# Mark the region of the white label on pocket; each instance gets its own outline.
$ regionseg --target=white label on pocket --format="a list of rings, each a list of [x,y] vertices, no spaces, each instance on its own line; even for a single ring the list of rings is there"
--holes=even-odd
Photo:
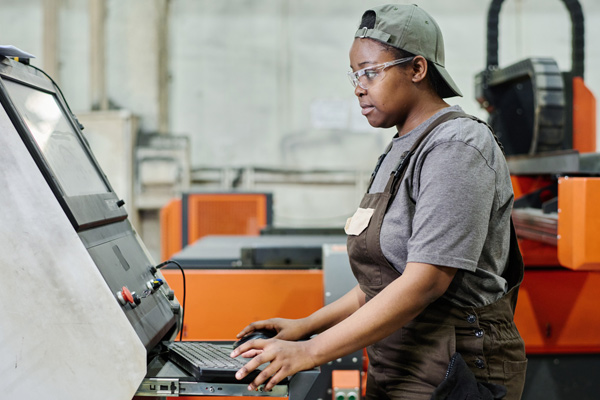
[[[346,221],[345,231],[347,235],[358,235],[364,231],[369,224],[371,218],[375,210],[371,208],[363,209],[365,208],[358,208],[354,215]]]

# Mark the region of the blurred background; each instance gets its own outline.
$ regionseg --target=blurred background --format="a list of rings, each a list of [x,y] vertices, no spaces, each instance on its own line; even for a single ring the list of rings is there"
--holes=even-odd
[[[71,108],[85,128],[84,133],[117,193],[123,198],[134,223],[153,256],[160,259],[160,209],[183,192],[222,191],[273,192],[273,225],[284,227],[341,227],[355,211],[377,157],[395,132],[371,128],[362,116],[346,74],[349,69],[348,52],[362,12],[382,1],[333,0],[0,0],[0,44],[15,46],[36,56],[31,63],[45,70],[59,85]],[[562,0],[507,0],[501,9],[499,31],[499,63],[501,67],[529,57],[553,57],[563,72],[571,70],[571,22]],[[465,96],[448,100],[452,104],[458,104],[466,111],[485,119],[487,115],[474,98],[474,76],[485,68],[487,0],[421,0],[416,3],[435,17],[443,31],[446,49],[446,66]],[[585,17],[585,82],[594,94],[600,93],[600,75],[597,71],[600,51],[595,40],[600,37],[600,1],[580,0]]]

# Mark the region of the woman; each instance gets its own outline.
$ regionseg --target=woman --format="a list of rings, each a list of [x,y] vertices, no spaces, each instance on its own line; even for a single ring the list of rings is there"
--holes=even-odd
[[[263,363],[271,362],[248,387],[253,390],[265,382],[268,390],[285,377],[304,369],[309,369],[366,347],[369,355],[367,399],[429,399],[437,388],[436,396],[440,394],[451,357],[457,351],[477,380],[496,390],[501,385],[506,387],[506,399],[519,399],[523,388],[526,364],[523,342],[513,322],[514,306],[523,271],[523,265],[510,220],[513,196],[509,173],[501,149],[487,125],[466,114],[457,106],[450,106],[442,99],[462,94],[444,67],[444,47],[441,32],[432,17],[415,5],[385,5],[365,11],[350,51],[350,78],[364,115],[373,127],[396,127],[397,133],[377,164],[368,191],[355,214],[346,225],[350,263],[359,284],[339,300],[300,320],[274,319],[254,322],[240,332],[239,338],[259,328],[275,329],[277,334],[274,339],[249,341],[236,349],[231,356],[256,356],[236,375],[240,379]],[[293,342],[317,334],[309,340]]]

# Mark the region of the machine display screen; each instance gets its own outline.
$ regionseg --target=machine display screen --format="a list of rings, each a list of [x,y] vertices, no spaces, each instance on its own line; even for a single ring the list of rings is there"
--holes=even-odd
[[[85,149],[69,119],[65,116],[54,95],[8,80],[4,80],[4,84],[9,93],[14,104],[29,129],[48,164],[66,195],[73,196],[107,193],[109,189]]]

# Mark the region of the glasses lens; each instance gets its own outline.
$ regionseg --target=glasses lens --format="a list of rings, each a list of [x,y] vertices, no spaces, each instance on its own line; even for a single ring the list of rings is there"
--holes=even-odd
[[[370,88],[376,84],[381,80],[382,80],[386,69],[379,67],[375,67],[373,68],[369,68],[364,70],[360,78],[359,79],[361,87],[366,90]]]
[[[352,84],[353,87],[356,87],[358,83],[358,80],[355,73],[351,71],[347,74],[351,84]]]
[[[353,87],[360,86],[362,89],[367,90],[376,84],[383,79],[385,68],[381,68],[381,66],[376,66],[354,72],[352,71],[348,72],[348,76],[351,83]]]
[[[370,68],[362,70],[355,72],[349,72],[348,75],[352,85],[356,88],[357,85],[366,90],[374,85],[383,78],[384,70],[379,68],[377,69]]]
[[[351,71],[348,73],[351,83],[355,88],[358,84],[362,89],[367,90],[383,80],[387,68],[396,65],[404,63],[413,59],[415,57],[405,57],[407,58],[398,59],[388,62],[363,69],[355,72]]]

